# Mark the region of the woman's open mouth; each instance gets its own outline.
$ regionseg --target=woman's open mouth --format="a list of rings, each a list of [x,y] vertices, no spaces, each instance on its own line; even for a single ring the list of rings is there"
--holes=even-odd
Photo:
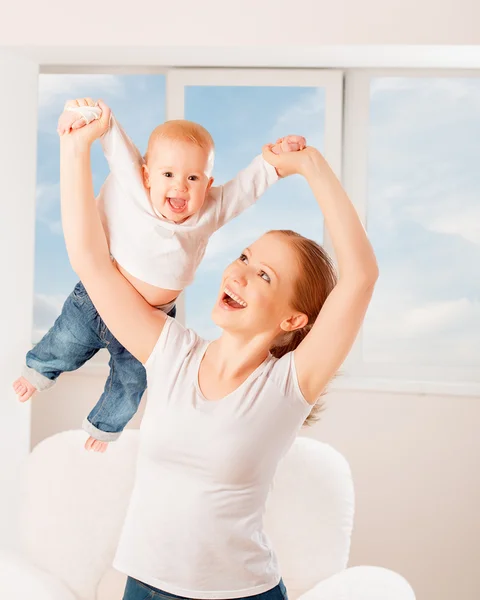
[[[232,310],[238,310],[243,309],[247,307],[247,303],[239,296],[233,293],[228,287],[224,288],[224,292],[223,296],[221,300],[221,305],[225,308]]]

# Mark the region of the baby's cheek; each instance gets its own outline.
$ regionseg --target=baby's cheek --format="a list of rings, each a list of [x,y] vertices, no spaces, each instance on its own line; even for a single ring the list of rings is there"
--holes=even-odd
[[[193,202],[191,204],[195,211],[197,211],[201,209],[205,202],[208,194],[209,193],[205,190],[200,190],[194,194],[190,197]]]

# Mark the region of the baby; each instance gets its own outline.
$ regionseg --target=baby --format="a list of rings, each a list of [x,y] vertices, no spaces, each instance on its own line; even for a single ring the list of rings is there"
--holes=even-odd
[[[110,116],[110,127],[100,140],[111,171],[96,199],[113,261],[122,274],[152,306],[174,317],[176,299],[182,290],[192,282],[211,235],[231,219],[253,204],[278,177],[276,170],[259,156],[232,180],[223,186],[213,187],[214,142],[207,130],[198,124],[184,120],[167,121],[154,129],[149,138],[146,155],[144,159],[103,102],[96,104],[89,98],[67,102],[58,124],[58,134],[64,135],[79,127],[88,126],[104,112]],[[108,348],[110,372],[101,397],[82,424],[89,436],[85,449],[104,452],[109,442],[117,439],[138,408],[147,384],[145,369],[112,335],[98,314],[80,281],[65,302],[60,315],[46,335],[27,354],[22,376],[12,386],[23,403],[35,393],[51,387],[62,372],[76,370],[102,348]],[[306,146],[302,136],[288,136],[277,141],[273,149],[276,153],[300,150]]]

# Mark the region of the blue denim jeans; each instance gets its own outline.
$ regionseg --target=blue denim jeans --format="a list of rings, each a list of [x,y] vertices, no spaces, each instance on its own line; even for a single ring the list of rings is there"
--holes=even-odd
[[[128,577],[124,593],[123,600],[190,600],[183,597],[168,593],[132,578]],[[288,600],[287,592],[282,578],[278,585],[266,592],[245,598],[239,598],[236,600]]]
[[[108,329],[95,308],[82,283],[79,282],[65,302],[61,313],[52,327],[34,348],[27,353],[23,376],[40,391],[50,388],[61,373],[78,369],[101,349],[106,348],[110,354],[109,366],[110,370],[103,393],[97,403],[83,423],[83,428],[95,439],[109,442],[118,438],[126,425],[136,412],[147,385],[145,367],[121,345]],[[176,310],[174,305],[168,314],[175,318]]]

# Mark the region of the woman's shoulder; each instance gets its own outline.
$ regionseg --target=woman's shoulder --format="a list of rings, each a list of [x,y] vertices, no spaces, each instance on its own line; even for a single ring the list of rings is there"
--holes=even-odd
[[[202,346],[206,341],[201,338],[195,331],[182,325],[177,319],[167,316],[164,326],[156,344],[150,356],[144,365],[146,369],[160,356],[168,355],[172,361],[184,360],[189,354]]]
[[[281,395],[286,396],[293,397],[302,402],[302,404],[307,403],[301,391],[299,384],[295,362],[295,355],[294,351],[291,351],[278,358],[274,357],[270,364],[269,380],[274,383]]]

